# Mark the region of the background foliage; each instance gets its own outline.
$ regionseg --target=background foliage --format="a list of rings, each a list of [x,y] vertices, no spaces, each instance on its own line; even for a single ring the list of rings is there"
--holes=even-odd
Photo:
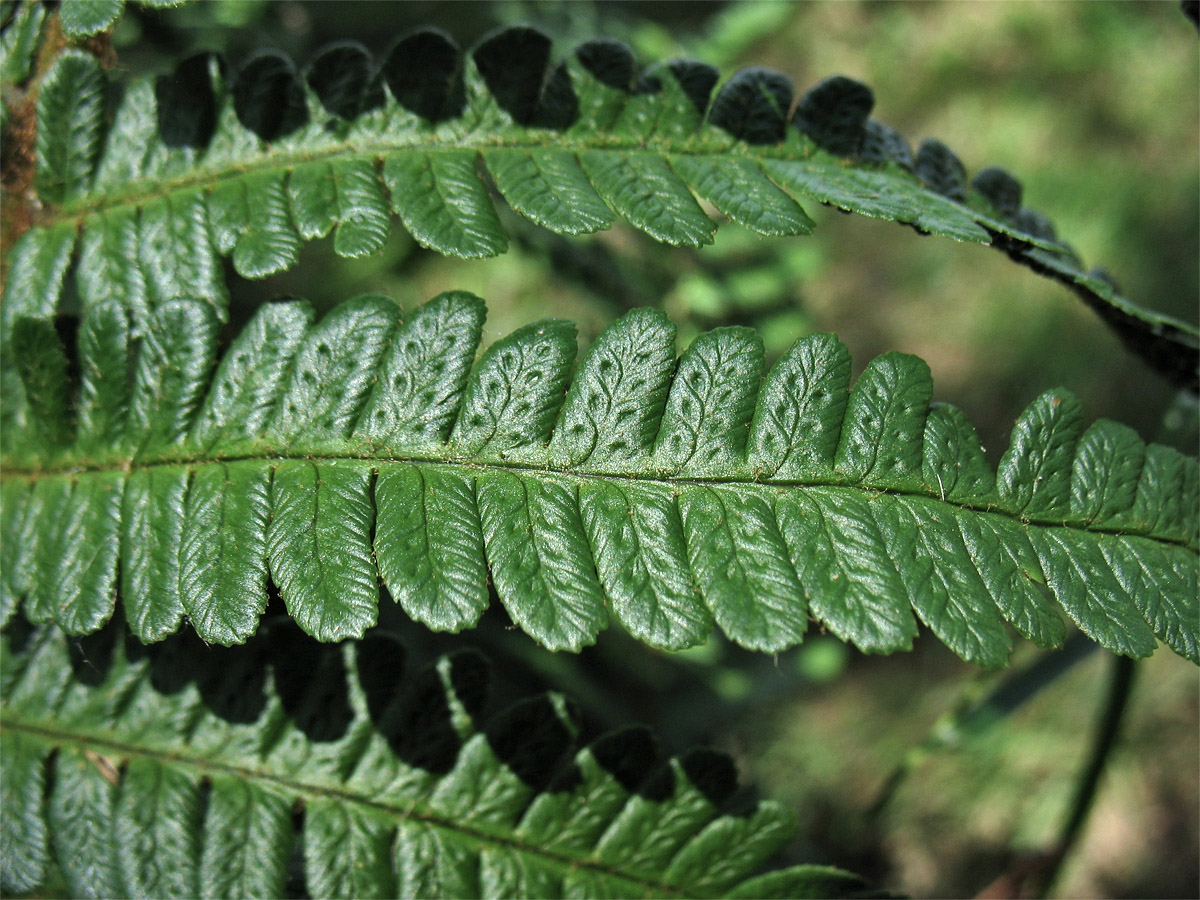
[[[239,61],[254,49],[272,45],[303,61],[330,39],[356,39],[377,54],[412,25],[441,24],[465,46],[499,23],[531,22],[548,31],[561,48],[598,33],[628,41],[643,61],[687,53],[729,72],[741,65],[768,64],[790,75],[800,91],[827,74],[846,73],[875,87],[878,117],[914,140],[933,135],[949,142],[971,170],[1000,164],[1021,178],[1029,203],[1046,210],[1088,263],[1108,267],[1132,298],[1157,310],[1195,321],[1200,253],[1200,90],[1196,34],[1174,3],[942,4],[875,3],[751,4],[292,3],[222,0],[161,13],[132,7],[112,38],[123,69],[164,72],[190,51],[214,48]],[[977,673],[925,638],[910,656],[868,660],[820,637],[775,660],[746,655],[718,639],[676,658],[643,648],[613,631],[578,657],[546,654],[494,622],[464,639],[436,637],[435,644],[479,643],[504,656],[531,688],[546,679],[580,699],[590,731],[640,720],[658,729],[674,753],[699,739],[728,749],[763,792],[800,810],[804,826],[790,857],[840,864],[915,895],[967,895],[1019,864],[1018,853],[1045,847],[1064,814],[1104,685],[1105,660],[1095,653],[998,724],[958,737],[953,714],[1013,675]],[[243,283],[229,270],[237,320],[268,294],[301,294],[321,308],[353,294],[379,290],[410,307],[451,285],[489,298],[485,342],[545,314],[579,321],[583,346],[627,307],[661,302],[681,327],[681,345],[704,327],[743,323],[763,330],[770,362],[797,337],[814,329],[837,331],[860,366],[888,348],[917,353],[931,363],[938,398],[968,410],[988,449],[999,452],[1020,406],[1052,384],[1078,393],[1089,418],[1110,416],[1194,454],[1195,427],[1161,430],[1173,394],[1068,293],[988,252],[857,217],[810,209],[820,222],[814,238],[763,240],[725,224],[714,247],[699,252],[658,246],[619,226],[592,239],[561,239],[511,221],[514,249],[498,259],[463,264],[422,250],[397,228],[383,253],[361,262],[339,259],[328,240],[304,247],[299,266],[264,283]],[[1130,719],[1085,839],[1056,889],[1065,896],[1196,896],[1197,892],[1198,692],[1192,664],[1161,651],[1141,666]],[[905,775],[882,803],[889,775],[905,764]],[[1039,654],[1023,645],[1014,672]]]

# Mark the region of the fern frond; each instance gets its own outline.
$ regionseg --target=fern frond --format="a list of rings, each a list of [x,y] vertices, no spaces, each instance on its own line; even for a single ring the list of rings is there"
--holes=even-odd
[[[85,38],[110,29],[117,23],[125,9],[125,0],[64,0],[58,10],[63,33],[70,38]],[[163,8],[181,6],[186,0],[136,0],[140,5],[151,8]]]
[[[9,626],[4,639],[0,744],[4,765],[0,882],[7,893],[37,887],[52,859],[75,897],[280,897],[297,889],[316,897],[759,896],[781,882],[786,896],[852,896],[866,887],[855,875],[821,866],[798,866],[756,876],[765,861],[793,835],[794,816],[770,800],[729,815],[737,775],[729,758],[706,749],[663,760],[649,731],[638,727],[608,734],[582,747],[572,703],[557,695],[535,696],[485,719],[489,671],[478,651],[460,651],[415,674],[406,667],[404,646],[382,633],[339,646],[318,645],[286,623],[234,650],[205,647],[191,634],[148,649],[110,629],[82,646],[50,627]],[[303,884],[289,873],[294,848],[302,847]]]
[[[0,36],[0,83],[11,85],[19,84],[29,77],[33,68],[35,55],[45,16],[45,7],[38,3],[25,3],[15,10],[12,20]],[[0,104],[0,108],[5,109],[7,115],[7,104]]]
[[[209,375],[216,353],[216,313],[205,301],[178,299],[159,305],[139,341],[119,303],[99,303],[83,319],[79,339],[80,396],[73,418],[56,378],[68,365],[49,325],[23,319],[17,357],[31,401],[27,421],[11,433],[3,474],[3,610],[24,599],[28,618],[88,634],[108,621],[120,592],[132,630],[144,641],[162,639],[188,618],[207,642],[231,645],[254,633],[271,578],[296,622],[322,641],[361,636],[376,620],[381,582],[411,617],[441,631],[472,627],[488,603],[488,576],[513,621],[546,647],[575,650],[592,642],[611,617],[655,647],[678,648],[702,642],[715,623],[742,647],[774,652],[800,643],[811,617],[868,653],[910,648],[920,617],[958,656],[990,667],[1005,664],[1012,645],[1007,626],[1042,645],[1057,646],[1065,636],[1060,608],[1105,648],[1135,657],[1153,653],[1156,635],[1182,655],[1200,662],[1197,574],[1200,543],[1200,465],[1107,420],[1085,427],[1078,401],[1066,391],[1048,391],[1022,414],[996,472],[960,410],[933,402],[929,368],[916,357],[891,352],[873,361],[851,388],[849,351],[831,334],[804,337],[763,377],[763,345],[751,329],[722,328],[698,337],[677,361],[673,325],[660,311],[637,309],[601,333],[571,379],[576,330],[564,320],[536,322],[493,344],[471,369],[484,316],[482,300],[447,292],[403,320],[393,301],[375,295],[351,299],[314,324],[304,302],[264,306]]]
[[[968,183],[962,162],[941,142],[925,141],[914,156],[904,137],[869,118],[875,99],[867,87],[840,76],[820,83],[793,105],[793,85],[780,74],[755,67],[736,73],[715,92],[717,71],[699,62],[680,60],[638,71],[629,49],[611,40],[589,41],[553,65],[549,39],[530,28],[496,32],[466,55],[443,33],[427,29],[404,37],[378,66],[357,45],[339,44],[320,54],[302,74],[287,58],[271,53],[254,56],[227,85],[215,58],[205,54],[183,61],[173,76],[132,84],[105,135],[103,115],[79,115],[80,87],[100,82],[99,63],[81,54],[67,54],[51,74],[38,123],[44,165],[38,183],[48,208],[12,252],[12,271],[1,318],[4,338],[17,315],[43,317],[56,310],[66,268],[44,269],[43,260],[78,246],[77,279],[85,307],[124,291],[135,309],[176,296],[207,298],[222,317],[227,300],[216,259],[227,253],[240,273],[253,279],[293,266],[302,242],[333,233],[335,252],[354,258],[382,248],[394,212],[422,245],[467,259],[503,253],[508,242],[480,170],[516,211],[558,234],[590,233],[622,220],[669,244],[696,246],[710,242],[717,227],[696,201],[701,197],[730,219],[766,235],[808,234],[814,225],[797,201],[806,198],[959,240],[991,245],[1073,289],[1159,370],[1195,387],[1200,344],[1195,327],[1136,307],[1102,278],[1088,273],[1041,215],[1021,207],[1019,183],[999,169],[986,169]]]

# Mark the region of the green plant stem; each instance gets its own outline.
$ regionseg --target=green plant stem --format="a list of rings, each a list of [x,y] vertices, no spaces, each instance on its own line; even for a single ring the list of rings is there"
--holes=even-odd
[[[1064,821],[1058,841],[1047,858],[1046,864],[1036,876],[1037,888],[1031,895],[1043,898],[1049,895],[1067,857],[1077,842],[1094,801],[1102,774],[1118,737],[1134,681],[1135,661],[1127,657],[1114,656],[1107,695],[1102,715],[1097,725],[1088,762],[1080,774],[1072,804]]]
[[[1082,632],[1074,632],[1060,650],[1043,653],[1030,665],[1005,677],[979,702],[961,704],[959,709],[940,717],[925,740],[909,749],[888,777],[867,813],[868,821],[875,822],[881,816],[910,774],[935,752],[950,747],[960,746],[963,741],[978,736],[1003,720],[1071,670],[1076,664],[1087,658],[1100,647]]]

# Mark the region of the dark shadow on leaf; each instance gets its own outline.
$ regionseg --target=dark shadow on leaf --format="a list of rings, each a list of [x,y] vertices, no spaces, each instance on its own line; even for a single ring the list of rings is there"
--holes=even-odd
[[[228,722],[242,724],[254,723],[264,713],[267,704],[266,673],[259,649],[255,644],[230,647],[212,647],[204,659],[204,664],[198,673],[198,688],[203,702],[217,716]]]
[[[501,109],[505,110],[519,125],[532,125],[539,103],[546,69],[550,59],[551,41],[544,33],[530,27],[515,27],[502,30],[484,39],[473,52],[475,64],[488,89]]]
[[[68,649],[73,675],[82,683],[89,686],[97,686],[107,678],[112,663],[118,637],[122,630],[122,624],[114,616],[102,629],[92,634],[68,639]]]
[[[868,86],[843,76],[834,76],[823,80],[807,91],[800,101],[793,115],[793,124],[819,146],[835,155],[850,156],[858,153],[863,143],[866,124],[874,103],[874,94]]]
[[[399,104],[415,114],[432,122],[440,122],[460,116],[465,105],[465,91],[461,75],[463,53],[453,39],[438,29],[423,29],[404,37],[391,49],[381,67],[382,76]]]
[[[287,135],[302,127],[307,122],[307,112],[302,88],[291,60],[280,54],[268,52],[253,58],[240,70],[232,91],[235,113],[244,126],[268,142]]]
[[[569,127],[579,118],[579,103],[565,62],[560,62],[555,66],[548,79],[532,124],[538,127],[556,130],[564,130]]]
[[[378,727],[389,710],[399,699],[404,683],[406,651],[402,643],[389,635],[370,632],[356,645],[355,654],[358,679],[365,695],[369,716]]]
[[[942,142],[931,138],[922,142],[918,149],[915,166],[917,174],[931,190],[958,202],[966,202],[967,181],[966,170],[960,159]]]
[[[456,667],[476,669],[485,685],[488,677],[488,667],[485,659],[475,651],[463,651],[419,673],[408,687],[390,715],[385,718],[380,729],[399,758],[412,765],[437,774],[446,774],[454,768],[463,741],[454,727],[453,715],[442,670]]]
[[[628,791],[639,793],[642,785],[646,780],[646,773],[653,770],[661,761],[661,753],[658,743],[650,729],[644,726],[634,726],[604,735],[591,744],[591,750],[598,763],[611,774]]]
[[[492,719],[485,732],[489,745],[497,757],[503,762],[526,784],[536,791],[545,791],[553,781],[558,770],[574,747],[574,731],[561,719],[553,699],[547,694],[518,702]],[[567,715],[572,725],[577,719],[572,703],[567,702]]]
[[[736,767],[728,755],[706,748],[694,748],[681,757],[680,763],[692,784],[714,805],[719,806],[731,798],[737,789],[738,783]]]
[[[201,149],[207,146],[215,131],[217,118],[215,93],[213,87],[213,67],[222,75],[225,67],[220,57],[212,53],[201,53],[183,60],[170,76],[159,76],[155,83],[158,128],[163,141],[168,147]]]
[[[708,108],[712,91],[719,78],[719,72],[715,67],[698,61],[686,59],[678,59],[669,63],[668,68],[698,113],[703,116]]]
[[[663,801],[674,791],[674,778],[671,769],[663,764],[659,744],[648,727],[637,725],[610,732],[593,741],[588,748],[599,766],[612,775],[626,791],[652,801]],[[571,792],[582,782],[577,766],[573,764],[558,774],[548,788],[552,792]],[[647,777],[647,773],[655,773],[658,777]]]
[[[356,665],[359,683],[365,695],[368,713],[378,733],[386,739],[391,750],[407,764],[443,776],[454,768],[462,742],[454,725],[451,705],[437,664],[429,667],[414,678],[405,678],[405,651],[402,644],[390,634],[369,634],[356,646]],[[486,671],[486,664],[480,654],[467,652],[458,655],[468,657]],[[448,660],[444,665],[451,668],[453,663]]]
[[[373,61],[366,49],[353,41],[329,45],[310,64],[306,73],[306,80],[325,109],[333,115],[349,120],[372,108],[382,106],[383,98],[372,78]]]
[[[123,624],[116,626],[116,633],[124,633],[125,655],[132,661],[149,659],[151,685],[158,692],[172,696],[194,683],[204,705],[216,716],[230,723],[246,724],[256,722],[267,707],[267,676],[264,638],[257,637],[242,645],[227,647],[206,645],[194,632],[187,630],[177,633],[158,643],[145,645],[126,631]],[[108,628],[92,637],[103,636]],[[93,650],[86,648],[90,658]]]
[[[25,653],[31,646],[31,641],[39,631],[37,627],[31,624],[25,616],[23,609],[18,609],[3,629],[3,635],[8,644],[9,656],[14,656]]]
[[[633,54],[629,47],[618,41],[610,39],[595,39],[584,42],[574,51],[582,67],[604,85],[629,93],[632,91],[635,62]]]
[[[275,680],[275,688],[285,711],[301,731],[311,740],[318,742],[337,740],[346,734],[354,718],[350,703],[346,669],[340,645],[319,643],[289,622],[280,624],[268,635],[268,652]]]
[[[675,794],[676,786],[676,779],[674,771],[668,762],[663,762],[648,775],[639,787],[639,795],[647,799],[658,802],[665,801]]]
[[[449,682],[456,696],[467,712],[474,719],[480,719],[490,694],[491,676],[491,667],[486,657],[480,652],[473,650],[465,650],[449,655]]]
[[[131,634],[126,635],[125,644],[127,657],[132,660],[148,658],[149,662],[151,686],[159,693],[173,695],[183,690],[194,681],[202,660],[204,645],[193,633],[184,631],[174,634],[162,641],[151,645],[143,645]]]
[[[912,150],[907,139],[897,131],[873,119],[869,119],[864,126],[863,137],[857,156],[861,161],[882,166],[892,161],[909,172],[914,171],[915,162]]]
[[[785,138],[787,115],[792,105],[793,91],[791,81],[781,74],[761,67],[751,67],[739,71],[723,87],[713,103],[709,118],[712,123],[750,145],[766,145],[779,143]]]
[[[991,203],[1000,217],[1008,221],[1015,221],[1021,209],[1023,191],[1020,182],[1004,169],[997,167],[987,167],[976,174],[971,182],[972,186]]]

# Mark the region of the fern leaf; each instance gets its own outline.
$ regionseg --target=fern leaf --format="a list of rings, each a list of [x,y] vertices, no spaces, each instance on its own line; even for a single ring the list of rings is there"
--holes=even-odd
[[[76,39],[88,37],[113,28],[125,10],[126,0],[64,0],[58,10],[63,31],[68,37]],[[152,9],[160,9],[180,6],[187,0],[135,0],[139,5]]]
[[[0,48],[3,52],[0,56],[0,81],[6,84],[16,85],[26,80],[32,72],[36,50],[45,16],[45,7],[36,3],[23,3],[16,11],[11,21],[0,36]],[[2,105],[7,116],[7,104]]]
[[[59,9],[59,16],[63,31],[68,37],[75,38],[86,37],[111,28],[117,21],[124,10],[124,0],[66,0]]]
[[[12,326],[19,314],[34,318],[50,318],[56,311],[56,303],[70,265],[75,242],[75,228],[69,223],[64,223],[55,228],[30,230],[11,250],[9,261],[11,265],[6,282],[6,300],[12,296],[12,301],[5,303],[0,313],[5,335],[11,340]]]
[[[52,448],[71,441],[69,384],[67,373],[67,360],[53,325],[48,320],[22,319],[14,330],[14,341],[25,348],[20,357],[20,379],[29,388],[28,393],[32,421],[39,427],[39,443]]]
[[[471,370],[485,313],[482,300],[453,291],[405,316],[383,296],[363,296],[337,307],[318,323],[300,300],[264,306],[216,364],[215,313],[204,300],[163,303],[142,339],[113,300],[92,308],[79,329],[79,411],[72,417],[59,380],[39,373],[67,366],[50,326],[22,318],[16,361],[29,397],[28,421],[11,439],[24,453],[6,458],[1,483],[5,613],[24,601],[28,618],[84,635],[108,621],[119,593],[135,635],[154,642],[177,630],[185,614],[205,642],[233,645],[254,634],[272,580],[301,629],[327,642],[361,635],[376,622],[381,583],[409,616],[438,630],[469,629],[487,606],[489,578],[512,621],[548,648],[578,650],[614,619],[638,638],[666,649],[695,645],[717,624],[735,643],[774,652],[801,642],[810,618],[869,653],[910,648],[920,620],[962,658],[988,666],[1004,665],[1013,646],[1009,628],[1045,647],[1063,642],[1062,612],[1113,652],[1145,657],[1160,641],[1200,662],[1196,586],[1200,544],[1200,465],[1171,449],[1145,444],[1128,428],[1102,420],[1085,429],[1079,402],[1064,390],[1044,393],[1020,417],[996,472],[962,412],[933,402],[929,367],[916,357],[891,352],[874,360],[852,386],[847,348],[830,334],[804,337],[764,376],[762,343],[749,328],[724,328],[699,336],[676,361],[673,324],[659,311],[635,310],[601,334],[572,375],[575,326],[557,319],[531,324],[492,344]]]
[[[6,823],[0,843],[0,881],[8,891],[27,892],[39,886],[47,861],[47,829],[40,811],[41,799],[44,795],[44,766],[49,750],[27,736],[0,735],[0,756],[6,775],[0,794],[0,807],[4,810]]]
[[[68,49],[57,60],[42,84],[38,97],[37,170],[36,186],[39,196],[47,202],[59,204],[86,194],[102,139],[105,82],[99,61],[89,53]]]
[[[80,648],[56,629],[17,622],[4,633],[0,748],[5,768],[0,809],[6,823],[0,848],[0,883],[7,892],[36,889],[53,860],[74,896],[242,897],[284,895],[295,890],[321,897],[465,896],[725,896],[763,884],[756,872],[795,833],[794,816],[770,800],[730,815],[737,775],[729,758],[705,749],[664,760],[648,730],[631,727],[582,744],[573,705],[554,694],[526,699],[486,719],[487,662],[474,650],[442,658],[423,671],[406,671],[403,646],[383,633],[357,644],[318,645],[288,625],[232,650],[206,647],[192,635],[179,635],[148,650],[111,628]],[[866,887],[856,876],[823,867],[795,866],[770,874],[798,895],[852,896]],[[289,872],[293,847],[302,846],[302,884]],[[72,654],[83,652],[87,660],[75,668]]]
[[[515,210],[555,233],[589,233],[622,220],[669,244],[697,246],[710,242],[717,226],[696,199],[708,201],[723,215],[765,235],[809,234],[814,226],[798,201],[810,199],[962,241],[989,244],[1080,294],[1140,355],[1169,376],[1195,388],[1200,344],[1195,327],[1135,307],[1104,280],[1087,272],[1042,216],[1022,207],[1017,181],[993,166],[969,181],[964,166],[945,144],[927,140],[914,157],[905,138],[869,118],[875,99],[867,87],[840,76],[820,83],[794,103],[791,83],[781,75],[761,68],[745,69],[719,86],[715,70],[690,60],[654,65],[639,74],[629,48],[609,40],[590,40],[556,63],[547,37],[527,27],[498,32],[465,54],[441,32],[422,30],[402,40],[381,63],[377,80],[367,51],[350,43],[331,46],[301,72],[276,52],[253,56],[228,85],[214,56],[202,55],[183,60],[172,77],[131,84],[105,136],[104,82],[97,61],[79,51],[65,52],[48,75],[39,103],[37,187],[47,210],[16,245],[0,335],[7,343],[13,318],[57,309],[65,263],[47,267],[44,256],[69,256],[78,231],[81,298],[85,307],[123,295],[140,330],[153,303],[181,296],[209,298],[221,320],[228,298],[217,274],[217,256],[227,254],[244,277],[262,277],[294,266],[302,242],[333,232],[335,252],[360,257],[383,247],[393,211],[419,244],[470,259],[501,254],[509,243],[481,171]],[[63,7],[67,19],[93,7],[80,0]]]

